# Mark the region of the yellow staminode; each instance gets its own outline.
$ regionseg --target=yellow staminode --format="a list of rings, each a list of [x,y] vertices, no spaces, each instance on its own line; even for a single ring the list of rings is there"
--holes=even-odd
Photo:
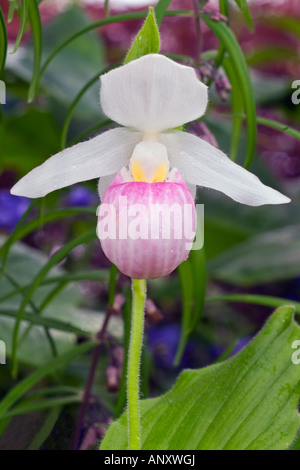
[[[140,163],[133,161],[131,164],[132,175],[135,182],[145,182],[146,180],[146,176],[144,171]]]
[[[162,182],[165,180],[167,173],[168,169],[167,165],[163,165],[159,167],[158,167],[153,177],[153,181],[151,182]]]
[[[141,164],[135,161],[133,161],[131,165],[131,168],[134,181],[139,182],[148,182],[152,183],[159,182],[163,182],[165,179],[167,174],[168,168],[166,164],[162,165],[155,170],[154,173],[151,178],[147,178],[146,174]]]
[[[167,151],[165,146],[158,142],[151,136],[150,136],[135,146],[130,162],[131,170],[134,181],[139,182],[149,182],[147,183],[162,182],[165,180],[169,167],[169,163]]]

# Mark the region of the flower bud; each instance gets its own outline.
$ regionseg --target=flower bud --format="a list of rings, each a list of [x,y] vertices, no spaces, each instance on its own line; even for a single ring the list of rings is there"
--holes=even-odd
[[[108,306],[108,308],[107,309],[110,315],[119,315],[121,312],[122,306],[123,306],[125,302],[125,298],[124,295],[119,293],[120,294],[116,294],[112,306]]]
[[[150,298],[149,297],[146,301],[145,308],[145,314],[146,318],[149,322],[150,323],[154,325],[162,321],[163,317],[162,313],[161,312]]]
[[[117,392],[119,389],[119,372],[118,368],[112,365],[111,365],[107,367],[106,372],[107,386],[107,390],[110,392]]]

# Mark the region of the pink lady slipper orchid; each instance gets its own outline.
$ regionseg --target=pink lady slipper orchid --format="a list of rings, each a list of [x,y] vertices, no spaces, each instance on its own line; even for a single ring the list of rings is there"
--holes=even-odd
[[[101,81],[100,99],[103,111],[110,118],[123,126],[105,132],[87,141],[69,148],[53,156],[22,179],[12,188],[12,194],[30,197],[41,197],[52,191],[83,181],[100,177],[99,191],[103,206],[108,208],[106,222],[111,225],[112,237],[102,236],[105,232],[104,227],[98,224],[98,231],[103,249],[109,259],[119,267],[122,272],[134,278],[153,278],[168,274],[187,258],[195,231],[195,209],[189,211],[189,216],[172,216],[171,236],[165,238],[161,236],[164,226],[158,228],[159,214],[150,219],[151,208],[158,204],[180,208],[186,205],[194,207],[193,197],[196,191],[196,185],[221,191],[236,201],[252,206],[287,203],[289,199],[277,191],[264,185],[257,177],[233,162],[221,151],[196,136],[173,129],[204,115],[208,100],[207,87],[199,81],[193,68],[178,64],[160,54],[149,54],[111,71],[100,77]],[[128,218],[136,216],[139,211],[139,228],[131,238],[127,230]],[[190,224],[190,233],[186,235],[187,218]],[[100,209],[99,219],[105,219],[104,212]],[[149,229],[153,229],[155,235],[149,238]],[[177,228],[182,237],[175,233]]]

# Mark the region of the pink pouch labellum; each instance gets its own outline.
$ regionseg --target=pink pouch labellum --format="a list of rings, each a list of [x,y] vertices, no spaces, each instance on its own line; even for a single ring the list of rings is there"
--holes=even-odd
[[[166,182],[155,183],[133,182],[126,182],[121,170],[110,186],[106,191],[99,209],[97,231],[103,251],[112,263],[116,264],[120,271],[135,279],[156,278],[169,274],[188,257],[196,232],[196,213],[194,201],[190,191],[177,171],[173,169]]]

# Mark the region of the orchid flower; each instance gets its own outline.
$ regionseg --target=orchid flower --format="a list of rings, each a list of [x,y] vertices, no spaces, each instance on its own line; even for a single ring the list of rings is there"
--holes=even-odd
[[[115,201],[116,191],[130,189],[130,204],[141,200],[149,202],[155,193],[156,201],[171,202],[174,198],[184,204],[196,193],[196,185],[211,188],[222,192],[236,201],[252,206],[287,203],[290,199],[262,183],[256,176],[230,160],[223,152],[196,136],[176,129],[186,123],[201,117],[205,112],[208,100],[207,86],[199,80],[193,68],[181,65],[159,54],[149,54],[100,76],[101,83],[100,98],[102,109],[107,116],[122,126],[109,130],[89,140],[66,149],[50,158],[21,179],[11,190],[13,194],[36,198],[58,189],[83,181],[99,178],[99,193],[103,203]],[[101,241],[104,250],[111,261],[118,265],[123,272],[136,278],[155,277],[169,273],[188,256],[189,250],[170,241],[170,245],[161,245],[160,261],[158,261],[158,244],[155,249],[151,244],[140,246],[132,240],[130,245],[123,243],[107,245],[106,241]],[[137,260],[139,251],[142,256]]]

